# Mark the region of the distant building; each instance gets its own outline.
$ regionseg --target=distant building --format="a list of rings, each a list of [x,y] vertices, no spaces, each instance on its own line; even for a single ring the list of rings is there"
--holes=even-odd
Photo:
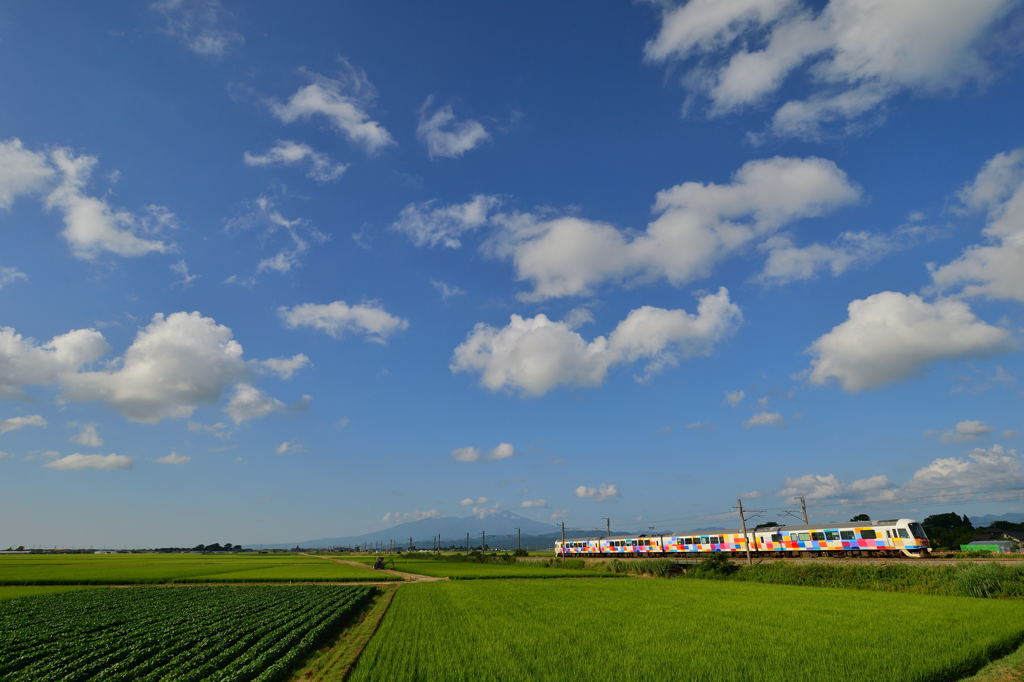
[[[998,540],[978,540],[959,547],[963,551],[989,551],[997,553],[1011,553],[1017,551],[1017,546],[1014,542]]]

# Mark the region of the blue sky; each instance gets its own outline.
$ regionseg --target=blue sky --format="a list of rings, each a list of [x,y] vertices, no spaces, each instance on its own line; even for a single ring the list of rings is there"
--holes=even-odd
[[[488,515],[501,508],[569,526],[676,529],[731,523],[736,497],[776,519],[804,494],[813,519],[1023,511],[1021,324],[1024,293],[1024,143],[1020,135],[1022,6],[1010,0],[881,3],[756,0],[731,3],[309,3],[277,9],[216,0],[162,0],[150,3],[21,3],[0,10],[0,61],[6,93],[0,115],[0,497],[0,545],[66,546],[270,542],[359,533],[429,516]]]

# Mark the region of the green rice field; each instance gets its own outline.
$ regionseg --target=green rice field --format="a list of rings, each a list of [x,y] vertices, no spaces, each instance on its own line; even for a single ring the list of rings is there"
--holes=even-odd
[[[178,554],[115,554],[107,555],[0,555],[0,585],[139,584],[182,582],[363,581],[398,580],[397,577],[364,568],[336,563],[319,558],[296,555],[264,555],[250,554],[228,555]]]
[[[0,600],[13,599],[24,597],[35,596],[73,591],[83,589],[88,589],[92,586],[83,586],[71,585],[69,586],[0,586]]]
[[[532,562],[483,564],[466,561],[448,561],[426,558],[403,558],[387,562],[387,568],[399,571],[434,577],[450,578],[456,580],[532,578],[616,577],[622,576],[598,569],[577,569],[551,568]],[[373,557],[343,557],[348,560],[372,564]]]
[[[372,586],[239,586],[159,588],[95,589],[0,601],[0,680],[81,680],[97,678],[126,681],[175,679],[280,680],[350,620],[376,591]]]
[[[438,582],[402,586],[355,669],[352,680],[661,680],[949,680],[972,673],[990,659],[1007,654],[1024,640],[1024,610],[1019,602],[698,580],[657,580],[628,578],[620,580]]]

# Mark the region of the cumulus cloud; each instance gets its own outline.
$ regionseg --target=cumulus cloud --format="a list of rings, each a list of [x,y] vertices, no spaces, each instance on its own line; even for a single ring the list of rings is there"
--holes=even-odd
[[[82,470],[87,469],[108,470],[131,469],[134,461],[131,457],[115,454],[100,455],[96,454],[87,455],[74,453],[46,463],[45,467],[61,470]]]
[[[177,453],[172,451],[168,454],[154,459],[155,462],[165,464],[185,464],[191,462],[191,457],[189,456],[178,455]]]
[[[77,259],[94,260],[105,251],[124,257],[137,257],[152,253],[166,253],[172,250],[171,246],[162,241],[140,237],[140,233],[157,234],[177,227],[177,219],[166,207],[151,205],[146,207],[144,214],[138,215],[110,206],[105,200],[86,194],[86,186],[98,161],[96,157],[84,155],[76,156],[69,149],[59,148],[52,152],[51,158],[61,177],[59,184],[46,198],[46,207],[61,211],[66,226],[62,233]]]
[[[24,337],[9,327],[0,327],[0,397],[18,397],[24,394],[21,387],[31,385],[45,385],[55,383],[61,378],[77,371],[83,367],[96,361],[108,351],[109,347],[101,333],[92,329],[78,329],[54,337],[46,343],[39,344],[33,339]]]
[[[497,196],[479,194],[463,204],[441,205],[435,200],[409,204],[402,209],[397,220],[389,228],[403,233],[411,239],[416,246],[423,247],[443,246],[447,248],[460,248],[462,235],[488,224],[494,211],[501,203]]]
[[[610,366],[646,360],[643,379],[685,358],[709,355],[719,341],[733,333],[742,317],[739,307],[730,301],[727,289],[721,288],[717,293],[704,295],[699,301],[696,314],[647,306],[635,309],[606,337],[600,336],[588,342],[566,322],[554,322],[541,313],[531,319],[512,314],[508,325],[500,329],[481,323],[477,324],[464,341],[454,350],[451,371],[478,373],[482,385],[493,391],[504,389],[517,391],[526,396],[540,396],[561,385],[578,386],[601,385]]]
[[[219,0],[157,0],[150,5],[151,9],[162,16],[164,23],[161,30],[179,41],[189,50],[201,56],[211,58],[221,58],[244,43],[244,37],[236,31],[226,28],[222,24],[229,16]]]
[[[104,370],[75,373],[63,376],[64,398],[77,401],[102,401],[133,421],[154,423],[166,418],[188,418],[200,404],[217,402],[226,388],[246,374],[242,346],[234,339],[229,328],[197,312],[178,312],[166,316],[161,313],[155,314],[149,324],[138,332],[123,356]],[[91,343],[98,349],[102,340],[100,336]]]
[[[957,423],[953,429],[942,432],[939,436],[940,440],[947,443],[954,443],[981,439],[991,433],[994,429],[980,420],[965,420]]]
[[[502,226],[487,245],[489,253],[512,260],[518,279],[530,283],[533,290],[520,295],[525,301],[591,294],[600,283],[626,280],[645,281],[663,278],[676,286],[710,275],[715,265],[738,251],[767,238],[786,225],[800,219],[817,217],[858,200],[861,192],[834,163],[825,159],[775,157],[747,162],[737,170],[729,184],[686,182],[659,192],[654,203],[655,218],[640,235],[632,237],[606,223],[570,217],[543,220],[527,214],[495,216],[494,221]]]
[[[99,434],[95,424],[91,423],[83,424],[78,433],[71,438],[72,442],[89,447],[99,447],[103,445],[103,441]]]
[[[541,508],[546,507],[546,501],[542,498],[531,500],[523,500],[520,504],[520,508]]]
[[[45,154],[25,149],[19,138],[13,138],[0,142],[0,209],[5,210],[10,209],[17,197],[41,192],[46,188],[55,174]]]
[[[47,426],[46,420],[40,415],[30,415],[28,416],[7,418],[0,421],[0,435],[26,427],[43,427]]]
[[[964,207],[970,211],[986,211],[988,223],[982,232],[985,242],[970,246],[956,260],[941,266],[929,265],[934,288],[941,291],[954,290],[965,296],[978,296],[994,299],[1006,299],[1024,302],[1024,148],[996,155],[985,164],[974,180],[962,189],[959,195]]]
[[[580,498],[587,498],[592,499],[598,502],[602,502],[615,497],[619,496],[619,491],[616,485],[612,484],[601,483],[597,488],[580,485],[575,490],[576,496]]]
[[[441,106],[430,112],[433,102],[433,97],[428,97],[420,111],[417,135],[426,146],[430,157],[445,157],[452,158],[461,156],[489,138],[489,133],[479,121],[473,119],[457,120],[451,105]]]
[[[340,300],[325,304],[306,303],[290,307],[283,306],[278,308],[278,313],[288,328],[308,327],[322,331],[335,338],[341,338],[348,333],[362,334],[370,341],[384,344],[390,335],[408,328],[408,321],[388,313],[378,304],[371,302],[351,306]]]
[[[424,511],[418,510],[411,512],[399,512],[389,511],[383,515],[382,520],[386,523],[400,523],[411,520],[421,520],[427,518],[436,518],[440,516],[440,512],[436,509],[432,509]]]
[[[334,162],[328,155],[315,150],[307,144],[286,140],[277,140],[272,148],[261,154],[256,154],[246,151],[243,156],[244,163],[249,166],[259,167],[304,165],[308,167],[306,176],[320,183],[325,183],[338,180],[348,168],[347,164]]]
[[[813,356],[810,378],[812,383],[823,384],[833,378],[847,391],[858,391],[905,379],[920,373],[928,366],[942,360],[989,355],[1007,349],[1010,335],[1007,331],[978,320],[966,303],[944,298],[930,304],[917,295],[887,291],[851,302],[848,307],[848,319],[815,341],[807,351]]]
[[[354,142],[363,146],[371,153],[396,143],[390,133],[379,123],[371,119],[365,108],[375,99],[375,91],[364,72],[342,59],[342,70],[338,77],[334,79],[311,72],[304,73],[311,82],[297,90],[286,102],[274,101],[269,102],[271,112],[284,123],[292,123],[301,119],[323,117],[341,133]]]
[[[486,455],[480,448],[473,446],[466,446],[454,449],[452,452],[452,456],[455,461],[464,462],[475,462],[483,459],[496,460],[507,459],[515,455],[514,445],[507,443],[501,442]]]
[[[485,504],[489,502],[489,498],[485,496],[481,496],[476,498],[468,497],[463,499],[458,503],[462,506],[466,506],[481,505]]]
[[[253,363],[259,371],[276,374],[280,378],[287,380],[292,378],[296,372],[311,365],[309,358],[304,354],[299,353],[291,357],[270,358],[263,360],[258,360]]]
[[[237,424],[247,421],[264,417],[274,412],[283,410],[285,406],[281,401],[268,395],[252,385],[245,383],[239,383],[225,410],[229,417]]]
[[[783,416],[779,413],[761,412],[753,415],[744,422],[743,427],[748,428],[766,426],[784,426],[785,422]]]
[[[708,0],[695,0],[680,6],[665,5],[659,32],[644,48],[647,60],[658,63],[683,61],[692,66],[682,81],[693,92],[708,96],[711,115],[719,115],[766,102],[799,72],[806,97],[785,102],[775,112],[769,130],[777,135],[817,138],[824,124],[846,125],[881,107],[890,98],[903,93],[927,95],[954,91],[970,82],[984,82],[991,74],[980,47],[992,44],[991,33],[1014,3],[1010,0],[982,0],[965,4],[956,0],[907,0],[895,3],[832,0],[817,12],[804,0],[740,0],[724,3]]]

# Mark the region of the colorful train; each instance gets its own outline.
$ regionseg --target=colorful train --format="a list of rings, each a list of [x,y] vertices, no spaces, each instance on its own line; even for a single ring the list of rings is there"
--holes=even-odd
[[[746,535],[739,529],[666,534],[636,535],[555,541],[555,555],[593,557],[694,556],[715,552],[745,553],[748,548],[759,556],[893,556],[924,557],[931,551],[929,539],[920,523],[909,519],[886,520],[822,525],[789,526],[785,525],[763,527],[747,531]]]

